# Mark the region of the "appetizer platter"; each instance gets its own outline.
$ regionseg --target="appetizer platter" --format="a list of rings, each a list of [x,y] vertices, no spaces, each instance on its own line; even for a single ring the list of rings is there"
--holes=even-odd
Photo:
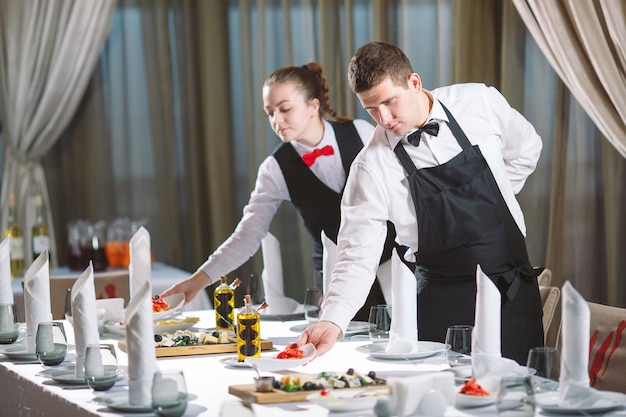
[[[270,392],[258,392],[255,384],[230,385],[227,392],[238,397],[245,401],[263,404],[306,401],[313,393],[322,396],[330,396],[334,392],[341,392],[379,390],[386,388],[386,379],[378,378],[373,371],[363,375],[351,368],[344,373],[338,375],[325,372],[315,376],[300,374],[287,374],[274,381],[273,388]]]
[[[154,338],[156,357],[170,357],[179,356],[200,355],[237,352],[237,345],[236,338],[233,333],[225,331],[205,331],[195,332],[188,330],[178,330],[172,334],[168,333],[156,334]],[[274,344],[270,341],[261,339],[261,350],[271,350]],[[124,340],[118,342],[118,346],[122,351],[127,352],[127,342]]]

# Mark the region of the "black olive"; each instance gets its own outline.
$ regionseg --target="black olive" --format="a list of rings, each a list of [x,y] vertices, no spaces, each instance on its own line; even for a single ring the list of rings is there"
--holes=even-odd
[[[314,383],[310,381],[306,381],[302,386],[302,389],[306,391],[315,390],[316,388]]]
[[[217,338],[219,337],[219,332],[215,331],[211,333],[211,335]]]
[[[284,385],[280,380],[276,380],[276,378],[273,383],[273,387],[276,389],[282,389]]]
[[[369,377],[373,379],[376,379],[376,375],[375,371],[371,371],[366,375]]]
[[[163,338],[160,334],[155,334],[154,337],[155,342],[161,342]]]
[[[182,338],[183,341],[188,342],[190,341],[190,336],[188,335],[183,335]]]
[[[349,368],[346,373],[349,375],[353,375],[354,374],[354,370],[353,368]]]

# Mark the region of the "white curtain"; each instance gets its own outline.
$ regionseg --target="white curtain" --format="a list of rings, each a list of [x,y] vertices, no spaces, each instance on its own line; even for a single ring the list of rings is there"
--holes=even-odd
[[[622,156],[626,158],[626,3],[622,0],[572,0],[552,1],[530,0],[513,0],[516,7],[526,26],[555,71],[600,130]]]
[[[32,260],[30,242],[30,230],[34,217],[34,197],[38,194],[42,195],[45,207],[50,207],[45,173],[40,160],[50,149],[73,116],[83,94],[108,33],[110,23],[116,4],[115,0],[60,0],[56,1],[22,0],[23,1],[0,1],[0,118],[3,122],[2,130],[4,149],[4,159],[0,200],[4,203],[8,201],[10,193],[15,195],[18,221],[24,230],[26,268]],[[51,262],[56,266],[55,236],[51,211],[47,209],[46,220],[50,228]],[[8,206],[3,203],[0,213],[1,224],[6,224]]]

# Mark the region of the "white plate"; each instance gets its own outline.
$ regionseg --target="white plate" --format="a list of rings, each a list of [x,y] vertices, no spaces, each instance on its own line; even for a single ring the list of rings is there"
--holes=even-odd
[[[105,395],[101,395],[94,398],[93,401],[97,403],[102,404],[115,411],[133,413],[152,413],[152,409],[151,404],[145,405],[132,405],[129,403],[128,390],[123,392],[111,393]]]
[[[62,384],[73,385],[86,385],[85,377],[75,377],[75,365],[70,365],[68,366],[64,366],[53,368],[45,369],[36,375],[39,376],[49,378],[57,382]],[[118,368],[117,373],[117,382],[123,378],[124,373],[123,369]]]
[[[591,405],[584,407],[572,408],[559,406],[559,392],[547,392],[534,395],[536,405],[546,412],[556,414],[594,414],[607,412],[622,407],[626,405],[626,395],[618,392],[604,391],[599,391],[603,397]]]
[[[28,352],[25,343],[21,343],[18,341],[13,344],[0,347],[0,353],[5,355],[10,359],[16,361],[38,361],[38,359],[35,352]],[[25,342],[25,339],[22,340]]]
[[[262,319],[266,320],[285,321],[303,319],[304,317],[304,304],[299,304],[293,312],[281,314],[272,314],[269,312],[262,310],[259,313]]]
[[[314,358],[316,350],[313,344],[309,343],[302,346],[300,348],[305,354],[304,358],[294,359],[277,359],[275,353],[270,356],[262,356],[258,358],[246,358],[245,362],[251,366],[256,367],[259,371],[274,372],[290,369],[305,364]]]
[[[251,364],[244,362],[239,362],[236,356],[234,357],[230,357],[221,359],[220,362],[225,365],[227,366],[239,368],[251,368]]]
[[[360,333],[367,332],[369,329],[369,323],[361,321],[353,321],[349,324],[344,336],[348,336]],[[309,322],[293,326],[288,330],[298,333],[300,333],[313,324]]]
[[[160,312],[153,313],[153,318],[156,322],[156,320],[161,320],[167,317],[170,317],[176,314],[181,310],[183,306],[185,301],[185,296],[181,293],[177,294],[173,294],[164,298],[164,301],[170,306],[169,310]]]
[[[445,351],[446,347],[445,343],[425,341],[418,341],[418,351],[411,353],[404,353],[400,354],[396,353],[389,353],[385,352],[388,343],[374,343],[358,347],[357,350],[368,353],[373,357],[378,359],[399,360],[405,360],[425,358]]]
[[[154,334],[173,333],[179,330],[185,330],[190,328],[199,322],[182,322],[174,324],[157,325],[155,320],[154,325]],[[121,322],[113,322],[109,323],[105,323],[104,327],[108,331],[114,334],[125,336],[126,334],[126,327],[125,323]]]
[[[477,383],[490,394],[487,396],[477,396],[458,393],[461,387],[457,387],[457,391],[455,393],[455,408],[472,408],[490,405],[496,402],[498,395],[498,390],[499,378],[495,377],[477,378]]]
[[[344,392],[338,390],[334,390],[327,396],[323,396],[319,393],[308,395],[306,399],[320,406],[325,408],[332,412],[343,412],[365,410],[372,410],[380,398],[388,398],[388,390],[375,390]]]

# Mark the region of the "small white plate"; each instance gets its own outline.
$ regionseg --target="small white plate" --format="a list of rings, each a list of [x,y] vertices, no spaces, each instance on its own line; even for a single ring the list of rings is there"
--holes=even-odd
[[[295,309],[295,310],[289,313],[274,314],[269,311],[261,310],[259,313],[262,319],[266,320],[277,321],[281,321],[298,320],[304,318],[304,304],[299,304]]]
[[[361,321],[353,321],[349,323],[349,324],[344,337],[349,336],[360,333],[367,332],[369,329],[369,323]],[[289,330],[293,332],[300,333],[313,324],[309,322],[293,326]]]
[[[86,385],[85,377],[75,377],[75,365],[70,365],[68,366],[64,366],[53,368],[45,369],[37,374],[37,376],[49,378],[61,384],[74,385]],[[117,368],[117,381],[121,380],[124,375],[124,370],[121,368]]]
[[[364,410],[372,410],[380,398],[388,398],[388,390],[375,390],[343,392],[339,390],[332,390],[329,395],[323,396],[319,393],[312,394],[307,396],[307,400],[327,409],[332,412],[344,412]]]
[[[127,390],[123,392],[111,393],[98,396],[93,399],[94,402],[105,405],[107,407],[115,411],[133,413],[152,413],[152,408],[151,404],[145,405],[131,405],[128,398],[129,394]]]
[[[546,392],[535,395],[535,404],[547,413],[560,414],[595,414],[608,412],[626,406],[626,395],[620,392],[602,391],[598,391],[603,397],[589,406],[573,408],[559,406],[559,392]]]
[[[239,362],[236,356],[234,357],[230,357],[221,359],[220,362],[225,365],[227,366],[239,368],[251,368],[251,364],[244,362]]]
[[[166,297],[164,297],[164,301],[170,306],[169,310],[160,312],[153,313],[153,318],[156,322],[156,320],[161,320],[167,317],[170,317],[178,313],[182,308],[184,304],[185,300],[185,296],[181,293],[177,293]]]
[[[411,353],[388,353],[385,351],[388,343],[374,343],[358,347],[357,350],[368,353],[373,357],[378,359],[399,360],[404,360],[419,359],[428,357],[444,351],[447,349],[445,343],[425,341],[418,341],[417,343],[418,351]]]
[[[277,359],[276,354],[272,354],[272,356],[262,356],[258,358],[246,358],[244,362],[248,363],[252,368],[256,367],[259,371],[274,372],[285,370],[297,367],[305,364],[314,358],[316,351],[315,346],[310,343],[302,346],[300,348],[305,354],[304,358],[294,359]]]
[[[481,378],[476,381],[481,387],[490,394],[486,396],[479,396],[463,394],[458,391],[462,388],[457,386],[457,390],[455,393],[455,408],[472,408],[490,405],[496,402],[498,395],[498,390],[499,378],[495,377],[484,377],[486,378]]]

